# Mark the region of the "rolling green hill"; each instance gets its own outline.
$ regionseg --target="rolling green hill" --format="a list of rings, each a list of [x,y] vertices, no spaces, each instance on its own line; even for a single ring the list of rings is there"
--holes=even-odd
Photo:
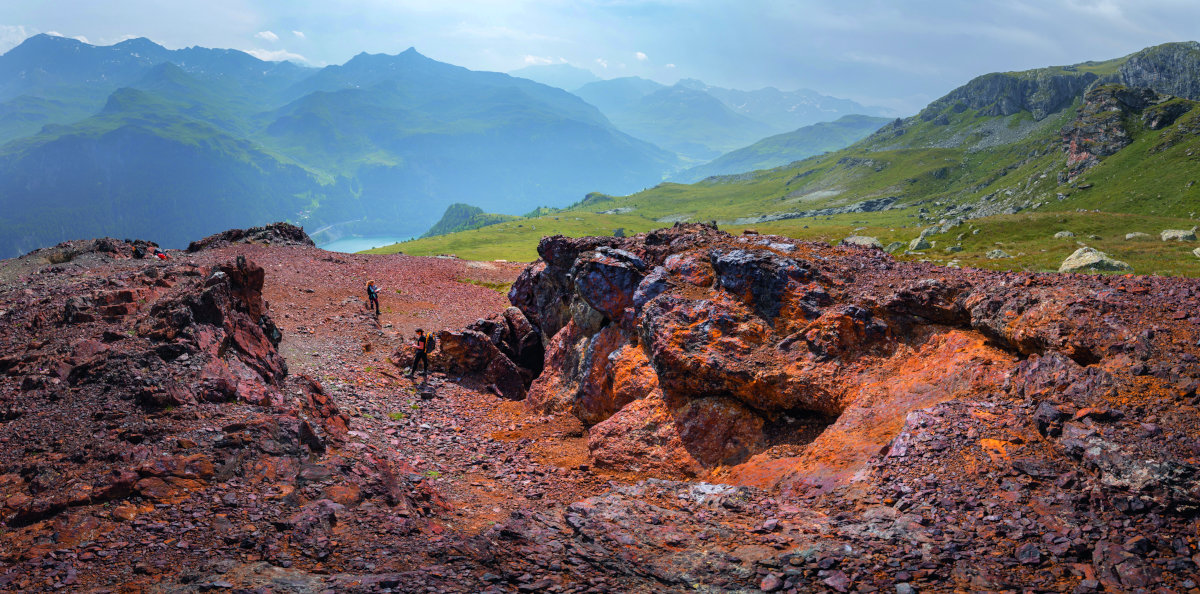
[[[424,238],[480,228],[508,221],[521,219],[517,216],[488,213],[477,207],[456,202],[448,207],[440,220],[420,237]]]
[[[1159,241],[1159,230],[1196,226],[1200,212],[1197,160],[1200,156],[1200,90],[1190,85],[1200,71],[1200,44],[1190,42],[1154,47],[1118,60],[981,76],[934,102],[912,118],[895,120],[849,148],[764,171],[711,178],[691,185],[665,183],[639,193],[472,231],[387,247],[413,254],[452,252],[464,257],[519,259],[530,255],[527,249],[509,249],[547,234],[579,232],[609,234],[616,225],[637,232],[680,221],[715,221],[737,233],[745,228],[834,242],[852,234],[875,236],[884,244],[899,243],[898,257],[955,265],[1050,271],[1081,245],[1095,247],[1131,264],[1138,273],[1200,275],[1200,259],[1191,253],[1200,243]],[[907,245],[922,234],[931,246],[909,251]],[[1150,234],[1150,239],[1124,239],[1134,232]],[[1072,237],[1053,237],[1058,231],[1071,231]]]

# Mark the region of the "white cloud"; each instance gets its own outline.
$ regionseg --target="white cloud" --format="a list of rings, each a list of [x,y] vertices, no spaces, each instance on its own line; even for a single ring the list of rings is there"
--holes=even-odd
[[[4,25],[0,25],[0,53],[6,52],[10,49],[18,45],[27,38],[35,34],[36,31],[21,25],[14,26]]]
[[[595,61],[599,66],[605,69],[609,68],[608,67],[608,63],[607,60],[600,58],[595,59]]]
[[[66,36],[56,31],[51,30],[53,31],[48,31],[47,30],[46,35],[57,37],[66,37]]]
[[[300,31],[294,30],[293,29],[292,33],[294,36],[300,39],[306,39],[306,34]]]
[[[87,37],[80,35],[76,36],[72,38],[87,44],[91,44]]]
[[[254,37],[265,40],[271,42],[277,42],[279,39],[278,35],[271,31],[267,30],[268,31],[261,31],[255,34]]]
[[[247,53],[261,60],[268,61],[292,61],[304,63],[309,63],[308,59],[302,55],[287,51],[282,49],[278,50],[266,50],[257,48],[255,49],[246,50]]]
[[[645,61],[649,58],[648,57],[644,52],[638,51],[639,52],[635,52],[635,56],[638,61]]]
[[[665,65],[665,68],[667,68],[671,69],[676,68],[676,65],[673,63],[669,63]]]
[[[555,63],[555,60],[550,58],[530,55],[526,55],[524,58],[524,63],[528,65],[547,65]]]

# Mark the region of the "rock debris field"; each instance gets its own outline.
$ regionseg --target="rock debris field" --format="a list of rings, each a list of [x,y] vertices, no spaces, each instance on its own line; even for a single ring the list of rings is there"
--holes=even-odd
[[[1200,592],[1200,281],[1123,275],[1001,273],[899,263],[871,245],[834,247],[751,233],[733,236],[702,225],[684,225],[627,238],[544,238],[535,264],[336,254],[316,249],[299,228],[280,224],[212,236],[159,260],[145,243],[105,239],[70,242],[0,264],[0,591],[170,592]],[[436,335],[432,374],[407,378],[417,327]],[[379,318],[366,308],[367,279],[382,287]]]

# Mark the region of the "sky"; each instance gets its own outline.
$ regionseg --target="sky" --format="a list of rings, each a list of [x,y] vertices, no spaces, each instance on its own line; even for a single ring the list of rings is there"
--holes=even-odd
[[[394,54],[413,46],[427,57],[477,70],[510,71],[532,64],[566,63],[593,71],[598,77],[641,76],[670,85],[682,78],[694,78],[716,86],[749,90],[770,86],[785,90],[808,89],[894,110],[905,116],[980,74],[1119,57],[1158,43],[1200,39],[1200,0],[158,0],[4,0],[0,5],[0,53],[36,33],[52,33],[106,46],[131,37],[146,37],[171,49],[194,46],[241,49],[264,59],[287,59],[314,66],[341,64],[360,52]]]

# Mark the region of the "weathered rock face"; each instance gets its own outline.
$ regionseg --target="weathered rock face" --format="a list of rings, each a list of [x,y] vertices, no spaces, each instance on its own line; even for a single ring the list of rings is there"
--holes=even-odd
[[[1200,100],[1200,44],[1193,41],[1158,45],[1134,54],[1118,69],[1118,78],[1121,83],[1131,87],[1142,87],[1152,89],[1159,93],[1194,100]]]
[[[947,108],[961,104],[967,108],[982,110],[981,115],[996,116],[1008,116],[1027,109],[1039,120],[1067,106],[1098,78],[1094,73],[1068,73],[1046,69],[1019,76],[1003,73],[993,73],[978,77],[927,107],[921,114],[929,114],[930,119]]]
[[[545,371],[531,385],[529,402],[540,410],[571,412],[590,427],[589,446],[596,464],[676,475],[714,475],[740,483],[797,490],[832,487],[852,480],[880,450],[901,435],[911,412],[963,398],[1002,403],[1035,398],[1029,390],[1041,382],[1017,364],[1024,357],[1066,361],[1079,373],[1102,363],[1108,379],[1076,386],[1094,399],[1123,393],[1135,359],[1161,361],[1165,382],[1188,386],[1200,372],[1192,363],[1168,373],[1176,345],[1162,337],[1139,338],[1138,329],[1148,324],[1178,327],[1171,319],[1200,319],[1173,299],[1165,307],[1135,287],[1167,281],[1067,277],[951,270],[918,264],[896,264],[883,252],[794,242],[780,237],[752,235],[733,237],[700,225],[680,226],[632,238],[544,239],[543,254],[573,255],[579,263],[537,263],[513,286],[514,303],[531,318],[565,320],[547,343]],[[1200,286],[1184,281],[1172,291],[1200,296]],[[1197,350],[1195,335],[1181,343],[1188,352]],[[1180,331],[1198,335],[1191,322]]]
[[[1162,96],[1147,88],[1131,88],[1119,85],[1101,85],[1087,92],[1074,122],[1063,129],[1064,150],[1067,154],[1068,176],[1074,177],[1098,163],[1100,158],[1114,154],[1130,144],[1133,140],[1126,129],[1124,120],[1132,114],[1139,113],[1148,107],[1166,101],[1170,97]],[[1171,123],[1164,121],[1170,114],[1154,112],[1158,115],[1151,118],[1154,124],[1161,127]]]
[[[271,478],[297,472],[302,457],[319,456],[346,438],[349,421],[314,379],[291,376],[276,347],[281,337],[262,298],[264,269],[241,257],[213,267],[163,262],[132,264],[128,273],[92,279],[84,274],[11,312],[0,339],[12,348],[0,362],[0,374],[22,378],[19,405],[6,393],[4,403],[10,412],[4,440],[20,435],[28,447],[5,452],[2,462],[7,472],[28,464],[41,468],[44,485],[31,485],[23,479],[0,481],[3,519],[11,529],[31,526],[72,509],[103,505],[133,497],[159,503],[173,503],[237,473]],[[225,409],[238,409],[242,422],[207,427]],[[139,514],[135,505],[119,505],[113,515],[127,520]],[[70,447],[73,455],[36,455]],[[190,437],[164,440],[171,433]],[[219,435],[206,441],[207,430]],[[234,457],[226,454],[250,448]],[[21,337],[32,332],[40,338]]]

